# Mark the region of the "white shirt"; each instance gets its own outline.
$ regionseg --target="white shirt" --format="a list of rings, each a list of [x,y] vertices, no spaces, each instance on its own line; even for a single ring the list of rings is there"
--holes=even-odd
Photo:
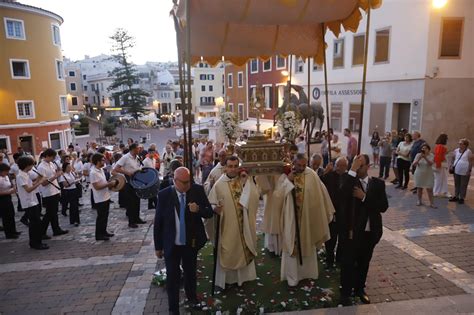
[[[304,154],[306,151],[306,142],[304,141],[301,141],[295,145],[298,147],[298,153],[300,153]]]
[[[459,148],[455,150],[455,157],[453,167],[455,164],[455,174],[466,176],[469,171],[469,158],[471,154],[471,150],[469,149],[464,150],[464,154],[460,153],[460,152]]]
[[[95,203],[98,203],[110,200],[110,193],[108,188],[107,187],[103,189],[99,190],[95,190],[93,183],[105,184],[107,182],[104,171],[102,169],[98,169],[94,166],[91,167],[90,176],[90,181],[92,185],[92,190],[94,198]]]
[[[0,191],[4,192],[5,191],[12,189],[11,182],[8,176],[2,177],[4,176],[0,176]]]
[[[56,178],[52,182],[51,178],[55,176],[56,170],[56,166],[51,162],[47,162],[44,160],[39,164],[38,169],[38,173],[39,173],[44,177],[50,180],[52,183],[59,187],[59,185]],[[48,183],[46,186],[41,186],[40,191],[43,197],[48,197],[56,195],[60,193],[60,190]]]
[[[28,172],[29,177],[31,180],[32,181],[36,180],[36,179],[39,175],[33,171],[33,169],[38,170],[34,167],[31,171]],[[36,194],[40,192],[40,186],[38,187],[31,193]]]
[[[11,174],[15,174],[13,175],[18,176],[19,172],[20,171],[18,166],[17,163],[14,163],[11,167],[9,173]]]
[[[26,173],[23,171],[19,171],[19,175],[18,173],[16,180],[17,186],[17,190],[20,202],[22,208],[25,209],[38,205],[38,200],[36,196],[35,191],[28,193],[23,186],[27,185],[27,186],[31,187],[33,184],[31,179],[28,173]]]
[[[369,180],[369,176],[367,176],[363,179],[359,179],[360,182],[363,190],[366,194],[368,185]],[[365,229],[365,231],[370,231],[370,219],[368,216],[367,223]],[[353,177],[357,177],[357,175],[355,171],[349,170],[348,174]],[[362,198],[362,202],[366,201],[365,200],[365,196],[363,200]]]
[[[79,173],[82,172],[83,168],[83,164],[81,160],[79,159],[77,159],[74,163],[73,165],[74,169],[77,172],[75,173]]]
[[[154,158],[146,157],[143,161],[144,167],[155,168],[155,166],[156,160]]]
[[[89,175],[84,175],[85,178],[87,182],[90,182],[89,178],[90,178],[91,164],[90,162],[86,162],[85,165],[84,163],[82,169],[83,173],[88,171]]]
[[[137,157],[133,157],[129,152],[120,158],[119,161],[115,164],[121,166],[125,171],[134,173],[135,172],[141,169],[141,165]]]
[[[59,182],[69,183],[70,186],[66,187],[64,185],[64,189],[67,190],[73,190],[77,188],[75,184],[76,183],[76,179],[74,175],[71,173],[64,173],[63,175],[59,177]]]
[[[180,243],[180,219],[179,217],[180,207],[178,207],[178,214],[175,209],[175,212],[174,210],[175,216],[175,224],[176,232],[175,241],[175,245],[185,245]],[[180,206],[181,200],[181,195],[184,195],[184,202],[186,206],[186,193],[180,193],[177,189],[176,191],[177,195],[179,204]]]

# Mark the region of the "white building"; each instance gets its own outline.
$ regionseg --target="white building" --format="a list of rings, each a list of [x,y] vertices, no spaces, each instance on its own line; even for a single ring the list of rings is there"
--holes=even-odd
[[[444,8],[434,8],[430,0],[409,1],[405,0],[385,0],[380,9],[372,10],[368,51],[367,81],[362,136],[362,152],[370,152],[370,136],[375,129],[381,132],[404,128],[410,131],[420,130],[423,138],[432,144],[440,133],[447,133],[450,139],[449,147],[455,147],[458,139],[464,136],[474,140],[474,63],[473,32],[474,0],[449,0]],[[328,45],[327,56],[331,126],[336,132],[342,132],[345,127],[358,132],[360,128],[359,122],[363,55],[366,24],[366,14],[356,33],[346,32],[341,34],[337,40],[329,31],[325,39]],[[324,83],[324,74],[320,67],[312,68],[311,79],[311,101],[321,103],[325,108]],[[307,68],[302,61],[295,60],[293,82],[307,88]]]
[[[206,63],[200,62],[197,67],[193,68],[194,76],[194,87],[193,102],[196,112],[196,117],[216,117],[218,110],[216,103],[216,99],[224,96],[224,72],[223,63],[219,64],[215,67],[211,67]]]

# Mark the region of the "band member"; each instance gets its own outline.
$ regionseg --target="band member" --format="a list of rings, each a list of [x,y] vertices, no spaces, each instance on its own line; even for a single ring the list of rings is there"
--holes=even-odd
[[[28,156],[23,156],[18,159],[19,173],[17,177],[17,187],[19,200],[28,217],[29,223],[28,227],[29,231],[29,246],[34,249],[43,250],[50,248],[47,244],[42,244],[42,227],[40,215],[41,210],[36,193],[38,187],[48,179],[45,178],[38,175],[33,182],[29,173],[32,172],[34,165],[34,161],[32,157]]]
[[[144,167],[152,168],[155,169],[156,164],[156,160],[153,153],[155,151],[152,151],[148,152],[144,150],[141,154],[144,158],[143,163]],[[156,203],[157,197],[155,196],[153,197],[148,199],[148,209],[155,209],[156,207]]]
[[[129,223],[129,228],[138,228],[138,224],[143,224],[147,222],[143,220],[139,217],[140,212],[140,200],[136,194],[133,188],[130,184],[130,180],[133,175],[136,171],[140,170],[142,166],[142,162],[138,157],[139,149],[137,143],[132,143],[129,148],[131,150],[121,158],[116,164],[113,170],[113,174],[116,173],[120,173],[126,176],[127,182],[124,189],[125,189],[126,206]]]
[[[120,208],[126,208],[125,191],[126,190],[122,189],[118,192],[118,203]],[[120,153],[116,153],[113,155],[113,159],[112,170],[115,168],[116,164],[120,159],[122,156],[122,154]]]
[[[115,180],[107,181],[103,169],[105,165],[105,159],[103,155],[99,153],[97,153],[92,156],[92,166],[90,174],[90,178],[92,187],[92,192],[94,195],[94,199],[96,203],[97,214],[95,236],[97,240],[108,240],[115,234],[107,232],[107,226],[111,196],[108,189],[112,187],[116,184]]]
[[[190,171],[183,166],[175,170],[174,185],[160,191],[156,211],[154,229],[154,239],[156,256],[161,259],[164,255],[167,274],[167,289],[169,309],[171,314],[179,314],[179,292],[181,273],[180,264],[184,272],[184,286],[187,299],[193,304],[197,304],[196,285],[197,253],[203,247],[207,240],[203,225],[202,218],[210,218],[213,214],[212,208],[201,185],[191,183]]]
[[[60,228],[58,218],[58,205],[60,198],[60,191],[57,179],[62,175],[62,171],[55,166],[53,162],[57,154],[55,150],[48,148],[43,153],[43,159],[38,168],[38,172],[50,181],[43,182],[41,188],[41,194],[43,198],[43,203],[46,208],[46,213],[43,218],[42,222],[43,226],[43,239],[50,239],[47,235],[47,230],[50,223],[53,231],[53,236],[60,236],[69,232]]]
[[[8,174],[10,170],[10,166],[1,162],[0,164],[0,210],[3,222],[4,231],[7,239],[17,239],[21,233],[16,231],[15,221],[14,217],[15,217],[14,207],[12,201],[11,195],[16,193],[16,189],[12,184],[9,178]]]
[[[72,171],[72,167],[70,163],[64,162],[62,166],[63,175],[59,178],[59,182],[62,183],[64,196],[63,198],[65,207],[69,205],[70,215],[69,213],[70,221],[70,225],[74,224],[76,226],[80,225],[79,208],[79,197],[78,188],[76,184],[76,178]]]
[[[376,245],[382,237],[382,218],[381,214],[387,210],[388,204],[384,181],[377,178],[369,178],[368,174],[369,162],[369,156],[364,154],[354,158],[350,171],[344,176],[340,199],[341,203],[341,212],[340,219],[342,251],[341,274],[341,305],[351,305],[350,297],[353,289],[355,294],[364,303],[369,304],[370,300],[365,291],[365,284],[371,258]]]

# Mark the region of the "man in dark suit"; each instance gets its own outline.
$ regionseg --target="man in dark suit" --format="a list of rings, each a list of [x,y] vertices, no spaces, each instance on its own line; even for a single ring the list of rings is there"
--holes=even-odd
[[[335,163],[335,169],[323,175],[321,179],[327,189],[336,212],[334,216],[333,221],[329,223],[330,235],[330,239],[325,242],[326,256],[326,268],[331,269],[334,267],[334,262],[335,258],[334,251],[338,239],[339,231],[339,213],[341,213],[341,191],[344,175],[347,171],[348,165],[348,160],[344,157],[339,157]],[[336,253],[336,261],[340,263],[342,254],[342,247],[339,240]]]
[[[174,185],[161,190],[158,195],[158,203],[156,211],[154,226],[154,239],[156,255],[159,259],[164,256],[167,274],[166,283],[169,307],[170,314],[179,314],[179,286],[181,273],[180,264],[182,265],[184,273],[184,287],[187,298],[193,305],[198,302],[196,294],[196,264],[198,251],[203,247],[207,240],[202,219],[212,217],[213,211],[202,186],[191,183],[190,172],[186,167],[179,167],[174,174]]]
[[[341,200],[341,212],[339,216],[341,225],[340,241],[342,241],[341,284],[341,303],[346,306],[351,304],[350,296],[353,288],[355,294],[363,303],[368,304],[370,300],[364,289],[370,262],[375,247],[382,236],[382,218],[381,214],[387,210],[388,204],[384,181],[377,178],[369,178],[368,174],[369,162],[369,156],[364,154],[354,159],[350,171],[344,175]]]

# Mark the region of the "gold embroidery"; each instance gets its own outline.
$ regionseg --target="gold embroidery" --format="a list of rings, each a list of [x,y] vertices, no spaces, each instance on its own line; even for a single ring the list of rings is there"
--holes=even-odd
[[[244,253],[247,266],[252,261],[254,256],[248,248],[245,241],[243,229],[243,211],[244,211],[243,207],[240,203],[240,198],[242,194],[242,186],[239,178],[238,177],[228,182],[234,204],[234,208],[235,208],[238,221],[241,241],[243,248]]]
[[[297,208],[295,212],[297,216],[295,219],[299,223],[300,231],[301,231],[301,221],[304,202],[304,193],[305,181],[305,177],[304,173],[295,174],[293,183],[295,187],[295,191],[296,201],[295,203]],[[294,249],[292,255],[295,258],[298,254],[298,247],[296,235],[295,236],[295,242]],[[295,228],[295,232],[296,234],[296,230]]]

